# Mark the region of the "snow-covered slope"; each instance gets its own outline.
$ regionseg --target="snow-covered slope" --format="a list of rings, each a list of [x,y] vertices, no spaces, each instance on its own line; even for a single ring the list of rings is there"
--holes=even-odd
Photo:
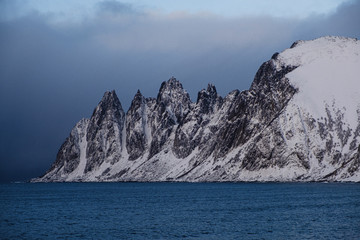
[[[126,115],[114,91],[105,94],[90,120],[83,119],[75,126],[70,135],[60,149],[55,162],[49,171],[43,176],[32,181],[355,181],[360,182],[360,40],[340,37],[324,37],[310,41],[298,41],[283,52],[274,54],[270,60],[262,64],[255,77],[250,89],[242,92],[235,90],[223,98],[217,95],[215,86],[209,84],[207,88],[199,92],[197,102],[193,104],[179,81],[174,78],[162,83],[157,98],[144,98],[138,90]]]
[[[287,50],[280,54],[279,59],[280,65],[296,65],[301,66],[287,75],[292,85],[299,89],[286,110],[286,114],[293,115],[292,122],[282,123],[284,131],[294,129],[295,123],[303,125],[303,134],[298,134],[299,137],[303,137],[310,165],[310,176],[323,176],[329,180],[353,179],[359,181],[360,174],[352,174],[359,166],[359,160],[359,156],[360,104],[360,44],[358,40],[338,37],[326,37],[310,41],[296,43],[296,47]],[[300,140],[295,138],[287,142],[293,147]],[[282,115],[281,120],[287,120]]]
[[[271,124],[269,128],[264,129],[263,134],[257,143],[252,146],[252,152],[257,158],[256,162],[262,162],[261,156],[271,152],[271,158],[273,162],[271,168],[259,168],[260,177],[256,175],[257,171],[242,172],[243,180],[256,180],[260,179],[267,180],[300,180],[317,181],[321,180],[334,181],[359,181],[360,124],[360,45],[359,40],[339,37],[324,37],[310,41],[300,41],[293,44],[291,48],[279,54],[275,54],[267,64],[273,67],[275,72],[280,72],[287,68],[294,69],[285,75],[290,85],[294,87],[297,91],[280,114]]]
[[[298,94],[294,97],[294,101],[299,106],[307,110],[315,118],[319,118],[326,115],[326,109],[323,104],[331,106],[335,100],[336,106],[344,108],[344,118],[348,120],[350,125],[354,128],[358,123],[358,116],[356,112],[360,105],[360,98],[359,89],[355,86],[359,86],[360,67],[360,46],[359,41],[353,39],[334,37],[325,37],[316,40],[304,42],[302,41],[296,43],[296,47],[291,48],[281,53],[278,57],[278,70],[282,66],[301,66],[301,68],[296,69],[287,75],[292,85],[300,90]]]

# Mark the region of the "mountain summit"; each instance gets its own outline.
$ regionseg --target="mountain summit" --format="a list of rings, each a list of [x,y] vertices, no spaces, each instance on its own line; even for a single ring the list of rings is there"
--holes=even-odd
[[[360,182],[360,41],[356,39],[337,37],[323,37],[309,41],[297,41],[287,50],[273,55],[271,59],[261,65],[249,90],[240,92],[236,90],[223,97],[218,95],[215,86],[210,84],[198,93],[197,100],[194,104],[180,82],[173,77],[162,83],[157,98],[145,98],[138,90],[126,114],[123,110],[121,104],[114,91],[105,93],[90,119],[83,119],[76,125],[61,147],[53,165],[45,175],[32,181],[38,182],[59,181],[349,181]]]

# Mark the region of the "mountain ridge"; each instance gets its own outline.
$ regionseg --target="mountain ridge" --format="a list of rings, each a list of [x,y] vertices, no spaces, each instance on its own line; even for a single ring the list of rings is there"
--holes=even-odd
[[[156,98],[145,98],[138,89],[131,103],[129,110],[125,113],[114,91],[106,92],[90,119],[83,119],[74,128],[60,149],[55,162],[45,175],[31,181],[222,181],[360,181],[360,96],[355,66],[359,63],[360,45],[357,39],[338,37],[323,37],[308,41],[297,41],[281,53],[275,53],[270,60],[261,65],[249,90],[242,91],[234,90],[224,97],[219,96],[214,85],[210,84],[204,89],[198,92],[197,101],[193,103],[180,82],[173,77],[162,83]],[[346,86],[342,92],[339,84],[333,84],[338,78],[354,85]],[[317,86],[316,82],[321,82],[322,86]]]

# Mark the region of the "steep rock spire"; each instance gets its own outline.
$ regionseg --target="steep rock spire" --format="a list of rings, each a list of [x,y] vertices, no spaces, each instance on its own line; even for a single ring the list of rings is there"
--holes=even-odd
[[[216,89],[214,85],[210,84],[209,83],[206,90],[204,89],[199,92],[198,91],[197,104],[199,108],[199,113],[206,114],[207,114],[214,111],[214,107],[219,97],[218,97]]]
[[[159,113],[162,114],[166,111],[168,112],[169,116],[173,119],[176,124],[181,121],[183,117],[190,109],[191,102],[189,94],[184,90],[182,85],[176,78],[172,77],[167,81],[162,83],[157,96],[157,103],[159,107]]]
[[[174,126],[181,124],[185,116],[190,112],[191,108],[191,102],[189,94],[184,90],[182,85],[176,78],[172,77],[167,81],[162,83],[156,100],[156,104],[152,113],[150,117],[151,119],[151,129],[152,139],[150,149],[149,158],[160,152],[164,145],[167,141],[170,135],[173,131]]]
[[[124,119],[125,115],[120,102],[114,90],[110,92],[107,91],[98,105],[95,109],[89,123],[87,135],[87,140],[88,144],[87,149],[87,161],[85,169],[85,172],[91,171],[95,168],[101,165],[104,161],[108,161],[112,163],[118,161],[121,155],[123,140],[123,136],[122,132],[124,125]]]
[[[129,160],[134,160],[143,155],[146,149],[147,143],[148,134],[149,132],[147,123],[146,100],[139,90],[138,90],[133,99],[130,107],[126,115],[126,146],[129,156]]]
[[[207,133],[212,134],[211,130],[207,129],[210,119],[214,118],[213,114],[219,110],[222,103],[222,99],[217,93],[215,86],[211,84],[208,84],[207,89],[204,89],[199,92],[196,104],[192,110],[184,119],[177,129],[176,129],[173,147],[172,150],[175,155],[180,158],[184,158],[190,155],[193,150],[202,143],[203,139],[205,128]],[[209,151],[211,155],[211,150]]]

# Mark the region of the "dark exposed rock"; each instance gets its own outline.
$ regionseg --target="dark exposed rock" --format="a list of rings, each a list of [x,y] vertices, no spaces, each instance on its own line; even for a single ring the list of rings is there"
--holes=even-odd
[[[146,100],[143,96],[139,90],[138,90],[132,101],[131,105],[126,115],[126,146],[129,156],[129,160],[134,160],[138,158],[143,155],[147,146],[147,135],[146,137],[148,127],[147,122],[147,111],[146,113],[147,105]]]
[[[219,136],[223,144],[217,146],[216,152],[216,157],[223,157],[232,149],[242,145],[248,141],[253,136],[261,131],[264,126],[268,126],[280,113],[295,93],[296,89],[290,85],[288,79],[284,76],[296,67],[290,67],[284,68],[280,71],[277,71],[271,59],[262,65],[256,74],[253,82],[249,91],[244,91],[236,95],[236,96],[231,105],[225,125],[220,131]],[[253,118],[257,120],[256,123],[252,123]]]
[[[149,155],[149,159],[162,150],[169,137],[172,132],[174,127],[179,124],[182,124],[184,117],[188,114],[191,109],[191,102],[189,94],[183,89],[182,85],[176,78],[172,77],[167,81],[162,83],[156,100],[156,104],[150,118],[151,119],[151,123],[152,141],[150,147]]]
[[[213,113],[216,106],[216,104],[222,105],[221,104],[221,97],[218,96],[215,86],[211,84],[208,84],[208,86],[206,90],[201,90],[198,94],[197,101],[196,103],[198,107],[198,109],[197,113],[200,114],[206,114]]]
[[[290,49],[294,48],[299,45],[302,41],[303,40],[297,40],[299,41],[295,41],[290,47]]]
[[[277,58],[279,54],[278,52],[277,52],[273,54],[271,58],[271,59],[276,60],[277,60]]]
[[[167,81],[162,83],[157,97],[157,106],[158,116],[162,116],[166,112],[171,119],[175,124],[181,122],[183,118],[188,112],[190,109],[191,102],[189,94],[184,90],[182,85],[176,78],[172,77]]]
[[[176,130],[174,142],[173,147],[173,151],[176,156],[180,158],[184,158],[188,156],[196,147],[200,147],[203,156],[208,156],[213,152],[213,147],[206,150],[202,147],[206,140],[206,143],[209,147],[209,142],[204,134],[205,129],[207,128],[211,118],[215,111],[221,107],[222,103],[222,98],[218,96],[216,89],[212,84],[208,84],[207,90],[204,89],[199,92],[196,104],[190,113],[186,115],[183,121],[179,125]]]
[[[90,119],[87,131],[87,143],[88,141],[86,156],[88,160],[85,169],[85,173],[93,170],[102,164],[108,158],[111,162],[115,162],[119,160],[121,156],[119,149],[122,150],[122,146],[123,136],[122,132],[124,125],[124,121],[125,115],[120,102],[114,90],[110,92],[106,92],[98,105],[95,109]]]

